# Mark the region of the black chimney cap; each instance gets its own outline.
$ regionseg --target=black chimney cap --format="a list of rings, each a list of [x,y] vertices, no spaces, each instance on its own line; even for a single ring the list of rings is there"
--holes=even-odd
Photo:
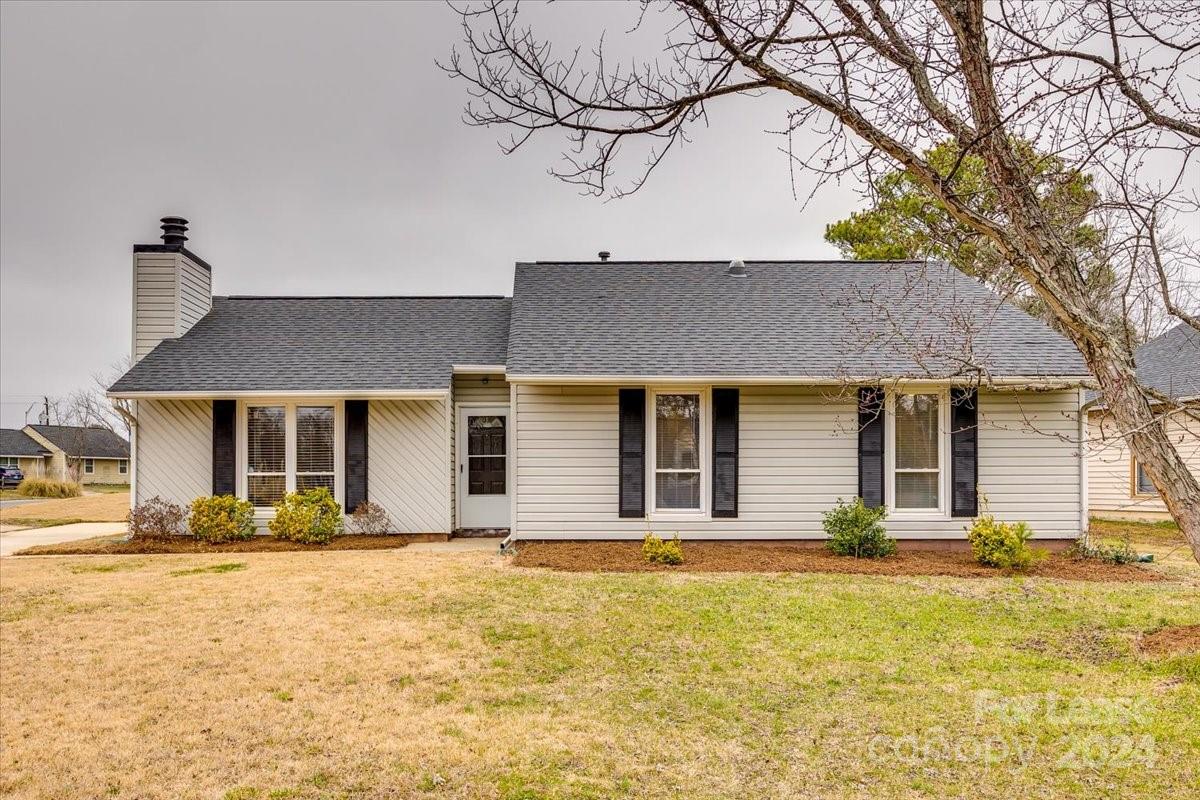
[[[610,258],[611,254],[608,250],[603,250],[598,253],[598,258],[602,261],[606,261]]]
[[[182,217],[174,216],[166,216],[161,219],[162,239],[164,244],[181,246],[187,241],[188,237],[186,237],[188,221]]]

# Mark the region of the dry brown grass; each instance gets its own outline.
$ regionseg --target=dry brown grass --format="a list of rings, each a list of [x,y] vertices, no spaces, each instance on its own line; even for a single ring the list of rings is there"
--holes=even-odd
[[[91,522],[124,521],[129,510],[130,497],[129,491],[118,493],[100,493],[71,498],[46,500],[0,509],[0,522],[7,523],[22,519],[86,521]]]
[[[16,798],[428,798],[791,797],[925,796],[1015,797],[1034,785],[1042,796],[1182,796],[1197,778],[1195,707],[1200,701],[1200,672],[1193,661],[1146,662],[1133,648],[1135,634],[1159,625],[1198,623],[1196,583],[1104,584],[1014,579],[899,578],[839,575],[598,575],[521,569],[487,553],[432,553],[395,551],[3,559],[0,586],[0,796]],[[982,687],[1010,697],[1051,689],[1069,696],[1149,698],[1147,731],[1157,741],[1157,768],[1058,770],[1062,729],[1039,720],[1018,730],[976,715],[972,693]],[[938,728],[968,735],[1035,736],[1040,747],[1027,766],[972,763],[901,764],[864,755],[870,737]],[[1074,658],[1060,644],[1083,624],[1101,636],[1115,655],[1101,663]],[[1047,644],[1042,655],[1021,646],[1033,637]],[[1101,726],[1081,733],[1122,734],[1126,729]]]

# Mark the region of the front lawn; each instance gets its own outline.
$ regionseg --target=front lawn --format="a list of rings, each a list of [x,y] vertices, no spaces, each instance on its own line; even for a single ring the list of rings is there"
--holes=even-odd
[[[130,498],[127,486],[123,492],[87,494],[78,497],[40,500],[11,507],[0,509],[0,523],[28,527],[43,527],[84,521],[93,522],[124,521],[129,510]]]
[[[480,798],[637,797],[1184,797],[1200,782],[1200,656],[1168,648],[1141,652],[1138,637],[1163,627],[1200,624],[1200,570],[1177,563],[1162,583],[1095,583],[1026,578],[903,577],[814,574],[593,574],[523,569],[489,553],[429,553],[410,548],[398,551],[4,559],[0,598],[0,794],[10,796],[255,798],[378,797]]]

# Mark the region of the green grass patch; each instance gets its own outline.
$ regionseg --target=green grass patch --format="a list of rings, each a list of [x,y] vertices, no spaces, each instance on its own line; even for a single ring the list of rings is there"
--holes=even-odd
[[[84,484],[84,492],[91,492],[109,494],[126,493],[130,492],[130,486],[128,483],[124,484],[109,484],[98,483],[94,484]]]
[[[204,574],[219,574],[243,570],[247,568],[247,564],[243,562],[228,562],[218,564],[187,569],[173,571],[169,574],[174,577]]]
[[[74,574],[99,573],[113,573],[123,571],[129,571],[139,569],[144,566],[144,562],[126,560],[122,561],[95,564],[87,563],[67,565],[68,570]]]

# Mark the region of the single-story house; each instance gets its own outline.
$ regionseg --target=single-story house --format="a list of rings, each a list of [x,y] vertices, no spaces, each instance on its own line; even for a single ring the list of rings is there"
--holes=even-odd
[[[1165,423],[1168,434],[1193,474],[1200,478],[1200,333],[1185,323],[1179,325],[1140,346],[1134,354],[1139,382],[1176,401],[1181,407],[1170,411],[1161,403],[1157,407],[1168,415]],[[1089,393],[1087,400],[1089,431],[1087,468],[1090,506],[1093,515],[1104,517],[1164,520],[1171,518],[1166,507],[1155,487],[1132,455],[1127,443],[1099,397]]]
[[[1082,451],[1085,366],[1070,341],[945,264],[917,262],[773,261],[599,261],[517,263],[512,296],[212,297],[212,267],[186,247],[186,220],[163,218],[164,242],[133,246],[133,367],[110,388],[110,395],[134,401],[133,501],[159,496],[183,505],[200,495],[230,493],[252,500],[264,520],[286,490],[327,485],[347,510],[368,499],[384,507],[400,533],[505,530],[518,539],[638,539],[647,532],[707,539],[821,539],[821,515],[843,497],[889,507],[889,532],[911,542],[956,542],[982,507],[1003,519],[1027,521],[1044,541],[1077,538],[1088,516]]]
[[[14,467],[19,468],[26,477],[44,477],[46,462],[51,454],[49,450],[20,429],[5,429],[0,429],[0,466]]]
[[[38,425],[25,425],[21,432],[38,444],[46,452],[40,472],[26,472],[27,476],[47,477],[57,480],[72,480],[87,484],[130,484],[130,443],[114,431],[98,426]]]

